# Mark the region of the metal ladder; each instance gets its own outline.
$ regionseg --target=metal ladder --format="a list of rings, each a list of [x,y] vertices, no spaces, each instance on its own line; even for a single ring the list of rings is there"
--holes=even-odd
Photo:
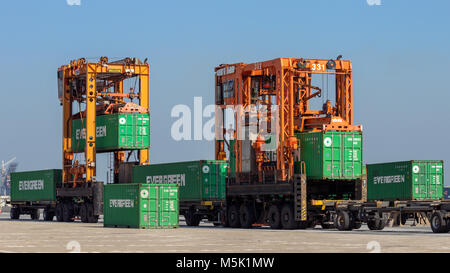
[[[300,166],[301,166],[300,175],[294,175],[294,205],[295,221],[307,221],[307,189],[305,169],[306,169],[304,161],[301,161]]]

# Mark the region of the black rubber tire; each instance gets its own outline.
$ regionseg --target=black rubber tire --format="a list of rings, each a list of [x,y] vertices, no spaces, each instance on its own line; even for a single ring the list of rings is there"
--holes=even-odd
[[[379,220],[373,219],[369,220],[368,219],[367,225],[370,230],[378,230]]]
[[[271,228],[274,229],[281,229],[281,216],[280,207],[276,205],[272,205],[269,209],[268,214],[268,222]]]
[[[47,208],[45,208],[43,212],[44,221],[53,221],[54,215],[55,217],[55,212]]]
[[[35,209],[31,212],[30,216],[32,220],[39,220],[40,218],[40,213],[39,209]]]
[[[72,222],[74,221],[73,216],[74,218],[73,211],[73,207],[72,203],[66,202],[68,203],[64,203],[62,207],[62,214],[63,222]]]
[[[240,222],[239,211],[236,205],[234,205],[234,204],[230,206],[228,210],[228,222],[231,228],[239,228],[240,226]]]
[[[242,204],[240,207],[239,215],[240,223],[242,228],[252,228],[252,224],[255,222],[255,218],[253,210],[251,206],[247,204]]]
[[[14,220],[16,220],[20,218],[20,209],[16,207],[12,207],[10,211],[10,218]]]
[[[56,206],[55,213],[56,218],[58,222],[63,222],[63,205],[62,203],[58,203]]]
[[[298,223],[295,220],[295,216],[293,211],[293,207],[289,204],[286,204],[282,207],[281,212],[281,224],[283,229],[294,229],[298,227]]]
[[[199,226],[201,219],[199,215],[196,215],[194,209],[191,208],[186,212],[184,216],[185,216],[185,220],[187,225],[190,226]]]
[[[87,203],[85,203],[81,205],[80,208],[79,212],[81,221],[83,223],[87,223],[89,222],[88,217],[87,207]]]
[[[87,210],[87,217],[88,223],[97,223],[98,221],[98,215],[94,215],[94,208],[92,203],[88,203],[86,204]]]
[[[368,228],[371,230],[383,230],[386,224],[386,220],[384,220],[380,218],[374,218],[376,219],[372,219],[367,222]]]
[[[337,215],[335,221],[335,225],[338,230],[343,231],[348,231],[352,230],[352,227],[350,219],[349,213],[345,211],[340,211]]]
[[[433,233],[446,233],[450,230],[448,230],[447,220],[446,220],[441,212],[434,212],[431,217],[430,223]]]

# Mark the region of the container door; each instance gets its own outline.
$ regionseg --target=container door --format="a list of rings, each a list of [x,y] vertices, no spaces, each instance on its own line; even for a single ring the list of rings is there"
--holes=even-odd
[[[146,186],[142,186],[141,188],[140,186],[139,196],[140,204],[140,227],[147,227],[151,225],[152,221],[154,221],[154,215],[152,215],[152,205],[150,201],[150,197],[152,193],[150,187]]]
[[[428,162],[427,165],[427,176],[429,183],[429,195],[426,197],[429,199],[442,199],[443,195],[443,181],[442,176],[443,178],[442,171],[443,173],[442,163],[440,162]]]
[[[338,178],[342,176],[342,168],[343,170],[342,161],[342,138],[341,134],[334,132],[330,132],[324,136],[323,142],[324,150],[324,157],[325,161],[324,168],[324,177],[332,178]]]
[[[339,173],[337,169],[339,168],[336,164],[339,157],[339,151],[334,149],[334,147],[339,146],[339,143],[335,143],[335,139],[332,132],[329,133],[324,135],[323,138],[323,155],[324,159],[323,168],[323,172],[322,177],[328,178],[332,178]],[[319,146],[320,144],[318,143],[314,146]],[[306,173],[308,174],[312,171],[310,171]],[[304,160],[303,157],[302,160]]]
[[[160,198],[161,200],[160,193],[160,185],[156,185],[152,184],[153,185],[149,185],[149,199],[148,201],[149,205],[148,216],[149,214],[148,221],[148,227],[156,227],[159,225],[160,217],[159,212]]]
[[[428,167],[426,163],[422,162],[413,162],[412,166],[413,188],[413,199],[421,200],[425,200],[429,198],[430,194],[430,189],[428,173],[427,169]]]
[[[227,172],[227,164],[224,162],[215,162],[210,164],[210,168],[211,170],[208,178],[210,182],[209,184],[210,190],[209,188],[210,195],[209,195],[211,200],[219,200],[224,199],[225,193],[225,179]]]
[[[220,194],[220,179],[222,174],[221,171],[221,164],[219,163],[208,163],[202,166],[202,172],[203,194],[203,198],[206,200],[215,200],[219,198]]]
[[[344,178],[351,179],[357,178],[361,176],[362,170],[361,145],[362,140],[361,135],[358,131],[353,133],[345,133],[342,135],[343,147],[344,151],[343,156],[343,165],[342,163],[343,170],[343,174]]]
[[[139,137],[139,132],[138,130],[140,126],[138,126],[138,114],[134,113],[124,113],[119,116],[119,136],[120,146],[124,148],[128,148],[132,149],[137,148],[137,142],[142,141]]]
[[[160,196],[159,201],[159,219],[158,226],[163,227],[171,227],[178,226],[179,217],[178,210],[178,187],[175,185],[159,185],[159,192]]]

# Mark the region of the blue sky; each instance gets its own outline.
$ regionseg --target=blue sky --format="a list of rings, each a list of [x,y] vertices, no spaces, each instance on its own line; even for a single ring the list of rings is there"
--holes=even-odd
[[[214,67],[220,63],[253,62],[280,57],[331,58],[340,54],[353,61],[354,77],[354,121],[364,126],[364,158],[367,163],[417,159],[450,159],[449,91],[450,63],[450,1],[381,0],[382,6],[369,6],[365,0],[259,1],[118,1],[82,0],[80,6],[68,6],[66,0],[38,1],[4,1],[0,10],[0,115],[1,119],[0,148],[0,159],[18,158],[20,170],[61,168],[61,109],[57,98],[56,71],[59,66],[79,57],[148,57],[151,68],[150,82],[151,132],[151,161],[155,163],[212,158],[214,143],[207,141],[192,141],[176,142],[170,138],[170,126],[175,119],[170,117],[171,108],[177,104],[193,105],[193,96],[202,96],[204,104],[213,103]],[[99,164],[98,177],[104,177],[106,162],[105,157]]]

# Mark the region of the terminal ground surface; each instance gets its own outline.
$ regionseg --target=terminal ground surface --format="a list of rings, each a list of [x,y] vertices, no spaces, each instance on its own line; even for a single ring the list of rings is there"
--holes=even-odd
[[[21,216],[21,220],[9,220],[9,213],[1,213],[0,218],[0,252],[123,252],[208,253],[220,252],[231,253],[244,253],[249,252],[264,253],[279,252],[318,253],[329,252],[333,253],[352,252],[366,253],[374,251],[385,252],[450,252],[450,233],[444,234],[432,234],[430,227],[424,226],[413,227],[409,226],[386,228],[382,231],[370,231],[365,224],[361,229],[347,232],[332,230],[324,230],[319,227],[306,230],[272,230],[268,228],[238,229],[215,227],[209,223],[203,223],[198,227],[187,227],[184,222],[180,220],[180,227],[176,229],[150,229],[104,228],[102,222],[95,224],[90,224],[78,222],[68,223],[33,221],[26,215]]]

